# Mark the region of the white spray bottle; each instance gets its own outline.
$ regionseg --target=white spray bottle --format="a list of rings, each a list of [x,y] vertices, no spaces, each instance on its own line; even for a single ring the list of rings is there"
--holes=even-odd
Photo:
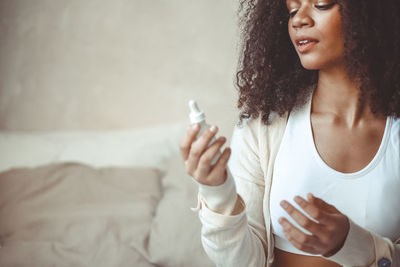
[[[224,183],[218,186],[214,186],[204,185],[199,183],[195,180],[199,185],[199,196],[201,195],[206,200],[208,208],[209,208],[222,214],[227,215],[231,214],[235,207],[237,200],[236,186],[228,167],[226,167],[226,172],[227,178]],[[211,126],[206,123],[204,113],[198,108],[197,103],[193,100],[189,101],[190,114],[189,116],[191,124],[200,123],[200,129],[196,137],[197,139],[205,131]],[[219,150],[210,164],[215,164],[221,154]],[[211,140],[208,145],[209,147],[216,140],[215,135]],[[196,208],[192,208],[193,211],[198,211],[201,207],[200,203]]]
[[[197,104],[195,100],[190,100],[189,103],[190,115],[189,113],[190,124],[192,125],[196,123],[200,123],[200,129],[196,137],[196,139],[200,137],[204,131],[205,131],[211,126],[207,124],[205,120],[205,116],[204,112],[199,109]],[[211,164],[215,164],[215,163],[218,159],[221,153],[219,150],[216,155],[212,161]],[[212,145],[215,141],[216,140],[215,136],[214,136],[209,143],[208,146]]]

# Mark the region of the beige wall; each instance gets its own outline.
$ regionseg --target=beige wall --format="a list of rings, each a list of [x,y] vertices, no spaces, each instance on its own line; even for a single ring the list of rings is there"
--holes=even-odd
[[[217,123],[226,133],[236,120],[236,91],[234,87],[235,71],[237,66],[238,40],[236,12],[236,1],[228,0],[0,0],[0,130],[97,130],[151,126],[156,124],[187,120],[187,100],[194,98],[206,112],[211,123]]]

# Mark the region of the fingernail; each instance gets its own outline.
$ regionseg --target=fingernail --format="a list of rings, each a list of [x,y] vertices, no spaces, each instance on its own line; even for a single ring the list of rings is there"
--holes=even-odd
[[[287,208],[288,207],[288,203],[287,205],[286,201],[283,201],[280,203],[283,208]]]
[[[213,132],[217,131],[216,130],[216,126],[214,125],[210,127],[210,131]]]
[[[301,204],[303,203],[303,200],[298,196],[297,195],[294,199],[296,203]]]

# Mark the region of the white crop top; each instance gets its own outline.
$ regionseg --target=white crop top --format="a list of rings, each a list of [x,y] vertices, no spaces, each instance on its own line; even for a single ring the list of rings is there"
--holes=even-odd
[[[275,240],[275,246],[280,249],[297,254],[316,256],[299,250],[286,239],[282,227],[278,222],[279,218],[283,216],[300,229],[309,235],[309,232],[297,224],[285,211],[280,205],[280,201],[285,199],[311,219],[297,204],[293,199],[297,194],[306,199],[309,192],[331,204],[358,224],[363,227],[382,236],[387,237],[393,241],[400,237],[400,151],[399,147],[400,119],[387,118],[384,134],[379,149],[371,162],[361,170],[353,173],[344,173],[336,171],[327,165],[321,158],[315,147],[310,120],[311,98],[303,108],[291,112],[283,138],[275,161],[270,200],[270,208],[272,224],[272,230]]]

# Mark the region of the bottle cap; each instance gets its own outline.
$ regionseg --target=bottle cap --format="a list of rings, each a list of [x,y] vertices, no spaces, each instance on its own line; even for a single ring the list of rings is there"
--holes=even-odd
[[[196,101],[192,100],[189,101],[190,115],[189,113],[190,122],[191,124],[198,123],[205,120],[205,116],[204,112],[199,109],[197,105]]]

